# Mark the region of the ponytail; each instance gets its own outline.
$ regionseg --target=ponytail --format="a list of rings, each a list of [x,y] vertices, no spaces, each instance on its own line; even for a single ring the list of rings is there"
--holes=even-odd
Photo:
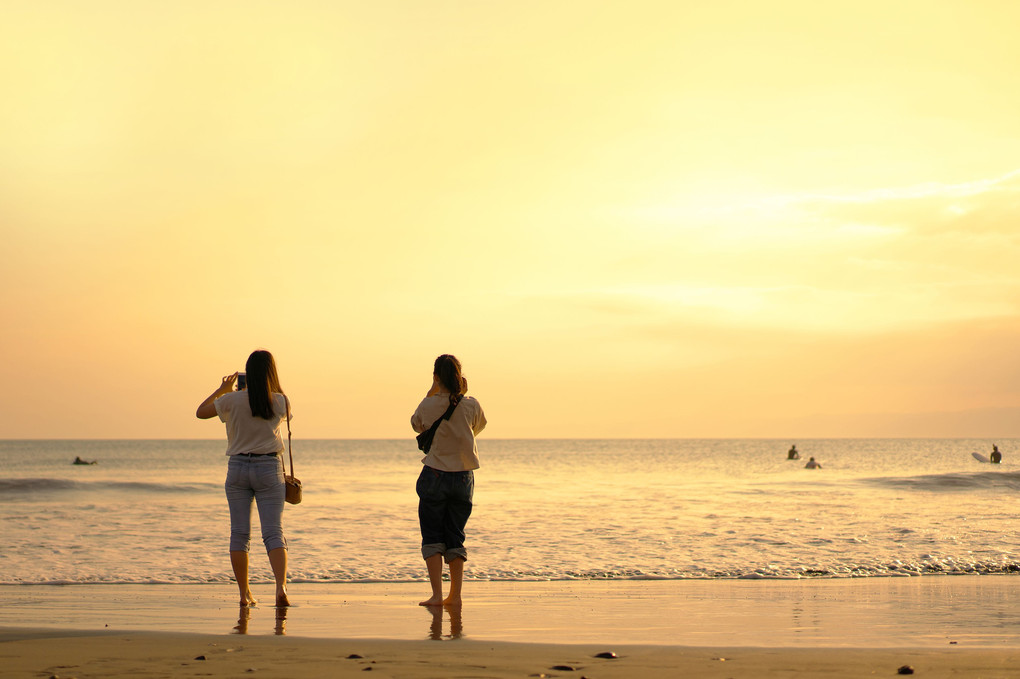
[[[450,394],[450,404],[456,406],[463,397],[465,381],[461,373],[461,365],[458,359],[452,355],[446,354],[440,356],[435,360],[434,367],[434,373],[442,385]]]

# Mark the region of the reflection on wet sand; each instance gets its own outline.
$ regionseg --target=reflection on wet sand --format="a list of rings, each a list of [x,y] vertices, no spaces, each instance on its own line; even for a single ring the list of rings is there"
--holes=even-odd
[[[256,608],[249,606],[241,606],[239,610],[237,623],[234,627],[232,633],[244,635],[248,633],[249,624],[252,612]],[[274,633],[277,635],[286,635],[286,623],[289,607],[284,606],[282,607],[275,607],[275,620]]]
[[[251,611],[251,607],[242,604],[239,609],[237,624],[233,629],[233,633],[240,634],[247,634]]]
[[[462,604],[447,604],[440,606],[436,605],[424,607],[431,613],[431,621],[428,638],[432,640],[455,639],[461,638],[463,634]],[[444,609],[449,614],[450,626],[450,633],[444,637],[443,632]]]
[[[278,606],[276,609],[275,621],[276,620],[274,631],[276,635],[286,635],[286,622],[289,606]]]

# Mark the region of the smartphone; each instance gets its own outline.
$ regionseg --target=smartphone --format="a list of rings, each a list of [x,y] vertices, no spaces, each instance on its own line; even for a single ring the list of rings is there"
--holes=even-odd
[[[242,372],[238,372],[237,378],[236,387],[238,391],[245,390],[247,385],[246,380],[246,373]]]

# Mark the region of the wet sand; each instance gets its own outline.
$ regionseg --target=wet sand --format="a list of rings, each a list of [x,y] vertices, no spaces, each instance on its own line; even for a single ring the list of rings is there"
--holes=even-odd
[[[847,580],[777,581],[467,582],[465,605],[459,609],[427,609],[415,605],[425,590],[423,583],[293,584],[289,590],[295,607],[279,611],[266,604],[241,612],[231,585],[100,585],[0,587],[0,676],[119,677],[158,676],[351,676],[370,667],[376,677],[523,677],[527,676],[620,677],[702,677],[775,676],[893,676],[902,665],[912,665],[919,676],[1020,677],[1020,614],[1012,609],[1019,578],[1011,576],[962,576]],[[268,602],[271,584],[254,587]],[[593,657],[600,652],[616,652],[616,660]]]

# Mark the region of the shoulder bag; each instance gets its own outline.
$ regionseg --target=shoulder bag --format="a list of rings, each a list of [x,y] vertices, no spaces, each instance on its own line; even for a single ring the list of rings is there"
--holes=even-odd
[[[290,461],[290,467],[291,475],[287,474],[286,466],[284,466],[285,492],[285,499],[287,503],[294,504],[300,504],[302,500],[302,482],[293,475],[294,470],[292,452],[291,433],[289,421],[290,417],[289,399],[285,395],[286,409],[286,414],[288,433],[288,454]]]
[[[428,455],[430,449],[436,432],[441,422],[445,420],[449,420],[453,413],[458,403],[452,403],[441,417],[436,420],[429,429],[417,435],[418,448]]]

